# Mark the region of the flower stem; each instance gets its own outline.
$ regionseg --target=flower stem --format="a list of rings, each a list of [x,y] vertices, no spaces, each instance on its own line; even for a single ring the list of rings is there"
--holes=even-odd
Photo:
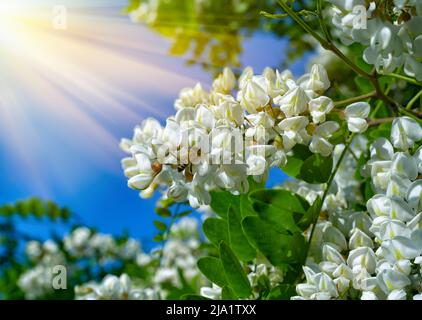
[[[369,127],[376,126],[380,124],[392,122],[394,119],[394,117],[386,117],[388,118],[383,118],[375,119],[368,121],[368,125]]]
[[[420,90],[409,102],[406,107],[407,110],[410,110],[415,102],[422,96],[422,90]]]
[[[408,110],[404,108],[400,108],[399,111],[399,112],[412,118],[421,124],[422,124],[422,116],[421,114],[417,112],[416,114],[410,110]]]
[[[329,42],[332,41],[331,35],[324,21],[322,13],[322,0],[317,0],[317,5],[316,3],[317,11],[317,15],[318,15],[321,28],[325,36],[325,37]]]
[[[374,108],[369,117],[370,118],[374,118],[376,115],[378,111],[381,107],[383,103],[382,99],[381,101],[380,99],[377,103],[376,107]],[[392,86],[391,84],[388,84],[386,89],[385,94],[388,95],[391,90]]]
[[[355,97],[335,102],[334,105],[336,107],[350,104],[356,102],[357,102],[370,98],[375,97],[377,94],[376,90],[371,92]]]
[[[412,78],[398,74],[392,73],[384,75],[387,76],[395,78],[406,81],[407,82],[415,85],[422,86],[422,82],[420,82]]]
[[[328,181],[322,197],[320,206],[316,210],[320,213],[324,202],[328,194],[330,188],[337,172],[352,142],[355,135],[353,132],[349,137],[341,154],[332,173],[331,174]],[[307,255],[308,255],[311,244],[311,243],[316,226],[320,215],[318,214],[313,222],[313,223],[310,235],[308,241]]]
[[[358,66],[340,51],[332,41],[326,39],[313,30],[309,25],[300,18],[295,11],[290,8],[284,0],[279,0],[278,3],[289,16],[295,21],[307,32],[315,38],[321,45],[324,49],[331,51],[339,57],[344,62],[354,71],[359,75],[363,76],[369,79],[373,86],[376,91],[377,95],[376,95],[379,99],[383,100],[393,113],[397,113],[399,107],[398,103],[394,101],[391,97],[386,96],[382,90],[378,80],[378,73],[373,73],[371,74],[362,69]]]

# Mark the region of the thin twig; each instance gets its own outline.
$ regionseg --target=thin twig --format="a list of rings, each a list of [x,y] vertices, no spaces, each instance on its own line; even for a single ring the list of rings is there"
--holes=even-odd
[[[375,119],[368,121],[368,125],[369,127],[376,126],[380,124],[392,122],[394,119],[394,117],[389,117],[387,118],[383,118]]]
[[[407,110],[410,110],[414,104],[422,95],[422,90],[420,90],[408,103],[406,107]]]
[[[334,106],[336,107],[350,104],[356,102],[357,102],[370,98],[375,97],[377,94],[376,90],[371,92],[355,97],[347,99],[334,102]]]
[[[349,137],[341,154],[333,171],[330,176],[323,194],[320,206],[316,209],[320,213],[324,202],[329,192],[329,190],[337,172],[352,142],[355,135],[353,132]],[[315,228],[319,218],[320,214],[318,214],[313,222],[313,223],[308,242],[307,254],[308,254]]]
[[[401,75],[399,74],[392,73],[384,75],[387,76],[395,78],[406,81],[407,82],[415,85],[422,86],[422,82],[420,82],[412,78]]]

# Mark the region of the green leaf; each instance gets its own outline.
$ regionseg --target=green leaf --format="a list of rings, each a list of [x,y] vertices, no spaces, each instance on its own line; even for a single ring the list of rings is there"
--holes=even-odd
[[[270,224],[256,217],[247,217],[243,219],[242,225],[250,243],[266,257],[273,265],[278,266],[293,263],[304,263],[304,258],[306,245],[304,237],[299,232],[292,235],[286,234],[282,234],[274,230]]]
[[[159,207],[155,209],[156,213],[160,216],[164,218],[170,217],[171,215],[171,213],[169,209],[167,208],[161,207]]]
[[[356,63],[360,68],[368,73],[371,73],[373,67],[365,62],[362,57],[362,55],[359,55],[355,60]]]
[[[283,233],[292,232],[300,232],[302,231],[297,225],[294,217],[294,213],[274,206],[273,205],[258,201],[255,201],[253,205],[254,209],[258,214],[261,219],[269,224],[269,226],[278,232]]]
[[[211,193],[210,191],[211,197],[211,201],[210,205],[214,212],[217,214],[221,217],[225,219],[227,218],[227,213],[230,206],[232,204],[235,208],[239,208],[240,204],[240,197],[234,195],[229,192],[225,191],[212,191]]]
[[[306,211],[305,215],[299,220],[298,225],[302,230],[305,230],[316,220],[320,213],[320,211],[322,204],[322,199],[318,196],[310,208]]]
[[[269,189],[263,189],[252,192],[248,197],[253,201],[258,201],[270,204],[275,207],[281,209],[304,214],[308,209],[309,205],[306,200],[299,196],[287,190]]]
[[[282,233],[286,233],[286,231],[292,232],[300,232],[304,229],[299,228],[298,223],[309,209],[309,205],[305,199],[287,190],[266,189],[262,190],[258,190],[250,194],[250,198],[253,203],[253,207],[260,217],[263,220],[271,224],[275,230]]]
[[[241,298],[246,298],[250,296],[252,290],[248,279],[239,261],[236,256],[228,245],[223,241],[221,241],[219,249],[220,253],[220,257],[226,277],[227,281],[229,285],[233,290],[236,295]]]
[[[297,295],[296,290],[294,285],[288,284],[282,284],[273,288],[270,292],[266,298],[266,299],[271,300],[290,300],[291,297]]]
[[[214,245],[218,247],[220,243],[220,241],[224,241],[228,243],[229,243],[229,238],[227,224],[225,220],[218,218],[209,218],[204,221],[203,225],[203,229],[204,233],[206,236]]]
[[[360,75],[356,77],[355,78],[355,82],[359,89],[363,92],[369,92],[373,90],[373,87],[371,82],[365,77]]]
[[[328,181],[331,174],[333,165],[333,161],[331,157],[324,157],[319,154],[315,154],[306,159],[301,168],[300,174],[302,179],[303,180],[309,183],[325,183]]]
[[[241,219],[240,214],[231,207],[230,206],[228,213],[228,218],[227,222],[228,224],[229,238],[229,242],[231,247],[236,254],[239,259],[246,262],[250,261],[254,258],[256,254],[256,250],[250,245],[243,231],[241,223]]]
[[[160,231],[165,231],[167,230],[167,226],[164,222],[156,220],[154,221],[153,222],[154,226]]]
[[[203,273],[205,277],[213,283],[217,284],[219,287],[223,287],[228,284],[224,272],[223,266],[220,259],[213,257],[204,257],[199,259],[197,263],[199,270]]]
[[[164,241],[164,235],[160,234],[155,236],[154,235],[153,240],[155,242],[160,242]]]
[[[374,140],[378,138],[383,137],[389,139],[390,137],[391,128],[392,124],[390,123],[384,123],[380,125],[375,127],[369,131],[369,136]]]
[[[227,286],[224,286],[222,289],[222,299],[225,300],[237,300],[238,298],[231,288]]]
[[[257,216],[257,214],[252,205],[252,201],[250,201],[248,195],[244,194],[243,193],[240,197],[240,213],[242,217],[243,218],[247,216]]]
[[[186,210],[184,211],[183,211],[177,214],[176,216],[177,218],[181,218],[189,215],[192,213],[192,210]]]
[[[293,153],[293,155],[287,157],[287,164],[283,167],[281,167],[282,171],[289,175],[290,176],[295,178],[299,178],[300,176],[300,170],[303,164],[305,159],[306,159],[313,154],[312,153],[307,146],[302,145],[298,144],[292,149]]]

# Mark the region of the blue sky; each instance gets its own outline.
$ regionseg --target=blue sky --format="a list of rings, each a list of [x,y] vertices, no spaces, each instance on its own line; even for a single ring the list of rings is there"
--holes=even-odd
[[[128,188],[120,167],[119,159],[124,155],[119,151],[117,143],[123,137],[130,137],[134,126],[148,116],[154,116],[154,109],[147,109],[133,102],[121,101],[122,104],[127,104],[131,111],[130,116],[109,119],[106,112],[107,106],[98,99],[84,101],[68,93],[68,98],[86,112],[97,109],[104,110],[104,114],[96,113],[91,114],[104,131],[117,142],[101,151],[102,145],[90,140],[90,136],[78,137],[77,143],[72,144],[72,135],[77,134],[78,128],[64,131],[59,129],[60,123],[47,123],[41,114],[33,111],[42,104],[31,98],[31,93],[24,90],[18,79],[14,79],[13,88],[19,92],[19,97],[29,106],[22,108],[22,115],[39,138],[38,144],[31,145],[31,137],[21,140],[28,141],[28,152],[24,152],[24,158],[17,152],[18,146],[11,148],[9,133],[0,128],[0,203],[11,202],[33,196],[49,198],[62,205],[70,207],[86,224],[97,227],[101,232],[118,234],[125,230],[133,236],[143,239],[149,239],[154,235],[153,221],[155,217],[153,210],[157,197],[149,200],[140,199],[137,192]],[[183,76],[185,80],[181,81],[176,76],[165,79],[168,88],[160,88],[160,78],[147,85],[150,75],[124,69],[122,73],[110,75],[114,88],[137,98],[159,108],[161,121],[172,112],[173,102],[183,85],[194,85],[196,81],[203,81],[207,87],[211,82],[211,75],[207,73],[197,66],[186,66],[185,60],[165,55],[170,44],[159,35],[141,26],[133,26],[128,19],[119,15],[118,8],[126,1],[80,0],[82,6],[96,6],[113,5],[116,9],[104,11],[100,8],[89,11],[83,18],[87,21],[94,22],[105,15],[112,21],[114,33],[121,29],[122,41],[135,43],[141,39],[146,48],[155,47],[162,54],[150,53],[146,50],[128,49],[127,45],[119,47],[119,42],[114,42],[107,48],[152,67],[172,71],[172,73]],[[245,39],[243,43],[244,52],[241,57],[242,65],[251,65],[258,73],[266,66],[277,66],[283,59],[287,42],[263,32],[258,32],[251,38]],[[21,229],[37,235],[45,236],[51,230],[51,225],[30,220],[19,224]],[[306,60],[310,57],[306,57],[290,68],[298,76],[305,71]],[[283,179],[282,172],[271,175],[270,184]],[[25,171],[28,164],[36,174],[35,178],[28,178]],[[88,28],[83,35],[88,40],[91,34]],[[66,109],[54,111],[66,116]],[[102,66],[105,70],[105,82],[108,67],[106,63]],[[102,23],[93,33],[101,32]],[[97,160],[99,153],[105,164]],[[70,93],[74,90],[71,86],[66,86]],[[65,227],[59,227],[59,231],[63,232]],[[72,5],[80,2],[72,0]],[[83,132],[83,123],[79,129]],[[19,149],[27,149],[19,145]],[[44,4],[49,1],[39,1]]]

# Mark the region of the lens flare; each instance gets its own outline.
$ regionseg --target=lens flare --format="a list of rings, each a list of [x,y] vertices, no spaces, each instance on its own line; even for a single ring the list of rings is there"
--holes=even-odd
[[[118,174],[120,153],[118,146],[119,137],[130,135],[126,130],[148,115],[163,118],[171,111],[171,100],[183,86],[192,86],[197,80],[180,75],[178,64],[164,59],[167,48],[165,41],[157,40],[150,31],[132,24],[127,17],[118,14],[121,7],[79,5],[77,1],[64,1],[66,28],[57,28],[55,24],[59,10],[55,10],[52,1],[26,1],[14,0],[12,4],[0,3],[0,161],[0,175],[13,170],[16,174],[16,181],[21,181],[43,195],[54,196],[54,188],[75,190],[94,168]]]

